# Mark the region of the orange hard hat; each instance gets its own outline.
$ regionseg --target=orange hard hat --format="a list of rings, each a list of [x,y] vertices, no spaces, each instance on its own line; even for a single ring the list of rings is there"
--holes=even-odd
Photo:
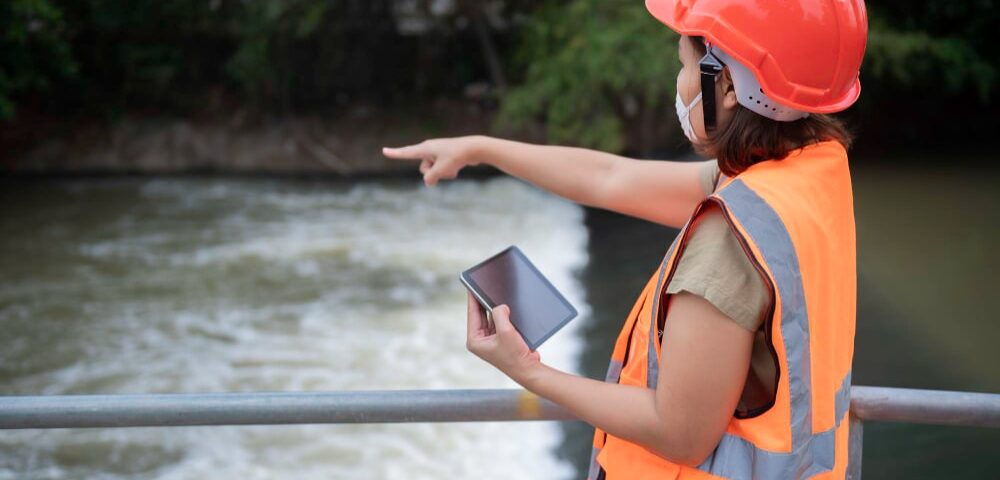
[[[646,7],[654,17],[682,35],[702,37],[750,70],[766,96],[785,106],[806,112],[827,113],[842,111],[854,103],[860,94],[859,70],[867,41],[867,16],[863,0],[646,0]]]

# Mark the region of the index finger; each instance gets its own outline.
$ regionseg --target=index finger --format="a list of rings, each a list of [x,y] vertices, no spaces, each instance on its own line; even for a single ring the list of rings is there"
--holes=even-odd
[[[422,143],[419,144],[406,146],[397,148],[387,147],[383,147],[382,152],[386,157],[396,159],[424,159],[428,154]]]

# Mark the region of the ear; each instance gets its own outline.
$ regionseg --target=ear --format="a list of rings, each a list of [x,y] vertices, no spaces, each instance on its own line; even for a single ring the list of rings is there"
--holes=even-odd
[[[737,107],[738,103],[734,85],[730,71],[728,66],[723,68],[722,74],[718,84],[719,91],[716,92],[721,94],[721,101],[716,101],[726,110],[733,110]]]

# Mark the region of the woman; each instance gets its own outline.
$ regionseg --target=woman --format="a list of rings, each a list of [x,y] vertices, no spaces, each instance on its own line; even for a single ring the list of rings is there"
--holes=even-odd
[[[646,0],[651,15],[682,35],[678,45],[682,68],[677,77],[677,114],[685,133],[698,151],[717,161],[690,163],[637,161],[605,153],[575,148],[530,145],[484,137],[437,139],[383,152],[391,158],[418,159],[426,184],[453,177],[466,165],[485,163],[573,201],[683,228],[636,302],[617,340],[606,382],[569,375],[544,365],[512,328],[504,305],[493,310],[495,329],[489,331],[475,300],[469,296],[467,348],[531,391],[562,406],[596,427],[590,478],[624,479],[665,478],[773,478],[844,477],[847,466],[847,413],[855,320],[855,248],[853,204],[846,152],[851,140],[840,122],[824,114],[847,109],[859,96],[858,72],[866,43],[867,23],[863,0],[757,0]]]

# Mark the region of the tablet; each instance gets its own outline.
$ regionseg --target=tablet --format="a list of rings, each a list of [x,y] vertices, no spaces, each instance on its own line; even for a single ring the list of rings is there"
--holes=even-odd
[[[488,311],[498,305],[505,304],[511,309],[510,320],[530,348],[534,350],[570,321],[577,316],[577,311],[541,273],[516,246],[512,246],[463,272],[459,278]]]

